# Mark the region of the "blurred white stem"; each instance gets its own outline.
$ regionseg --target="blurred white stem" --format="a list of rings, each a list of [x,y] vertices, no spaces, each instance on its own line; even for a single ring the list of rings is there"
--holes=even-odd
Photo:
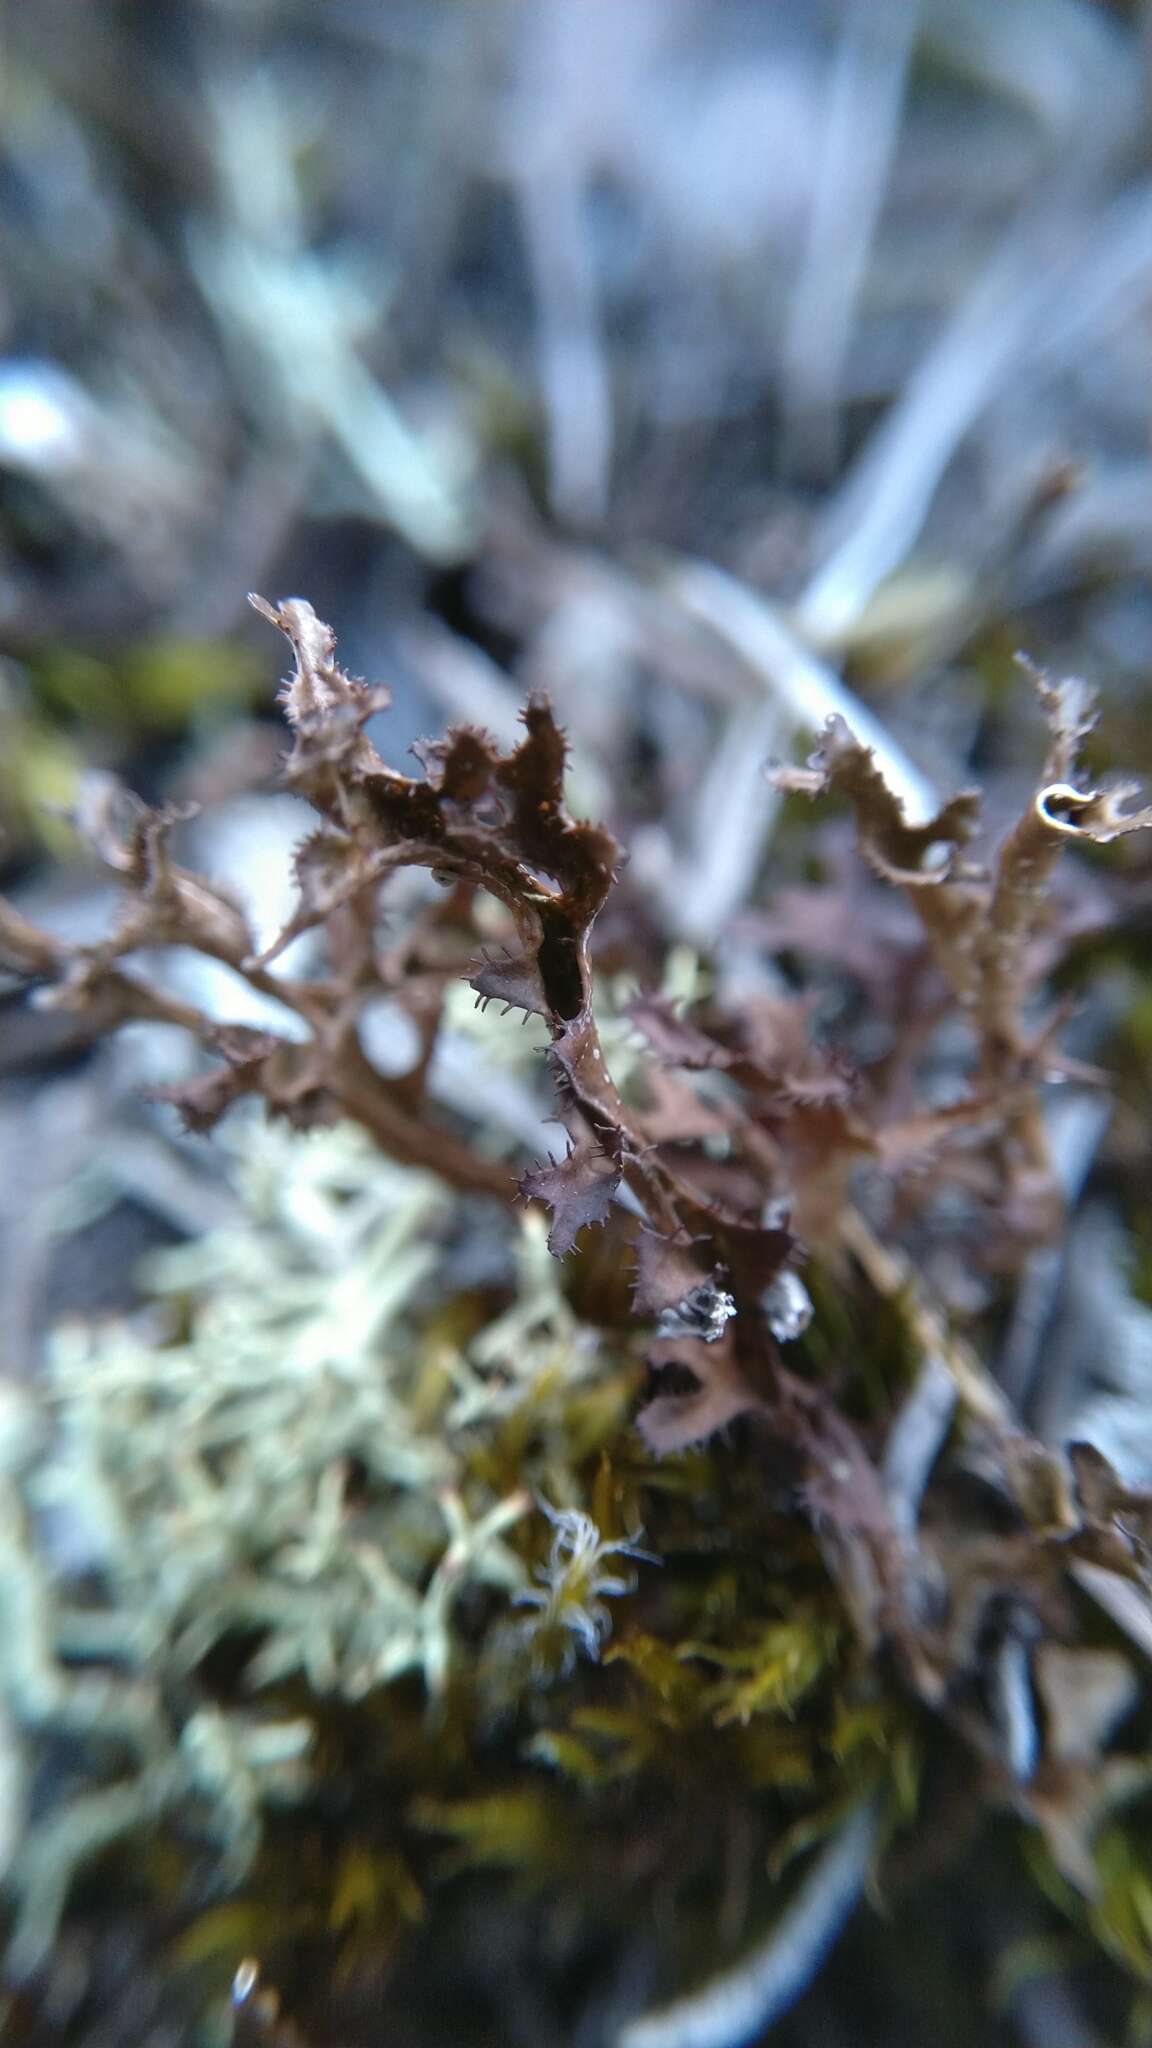
[[[830,667],[821,661],[763,597],[727,573],[707,563],[686,560],[678,565],[667,586],[673,598],[686,612],[710,627],[740,655],[763,690],[781,706],[792,733],[803,730],[819,733],[830,716],[842,715],[860,741],[872,749],[889,786],[900,799],[911,822],[926,822],[939,807],[939,796],[932,782],[916,767],[866,705],[849,690]]]
[[[607,500],[612,438],[611,392],[600,327],[591,238],[585,216],[585,196],[577,170],[565,161],[529,165],[518,180],[521,212],[535,282],[540,378],[547,417],[550,497],[556,514],[581,526],[601,517]]]
[[[838,398],[856,309],[888,183],[898,133],[908,66],[921,0],[870,0],[865,7],[848,0],[832,64],[826,114],[818,141],[815,179],[807,235],[784,344],[783,377],[788,436],[800,458],[827,468],[835,462]]]
[[[1017,221],[854,465],[829,515],[825,558],[808,585],[795,615],[799,630],[818,647],[842,644],[882,581],[907,557],[919,537],[941,480],[966,434],[994,399],[1010,370],[1058,365],[1107,321],[1114,321],[1152,295],[1152,184],[1146,182],[1129,190],[1070,237],[1068,223],[1069,194],[1046,194]]]
[[[681,609],[716,633],[739,657],[759,687],[758,699],[735,708],[702,782],[696,806],[692,844],[667,887],[667,910],[681,933],[696,944],[709,944],[753,888],[780,803],[764,772],[772,760],[786,755],[800,732],[819,733],[830,715],[844,716],[860,740],[874,750],[878,765],[914,822],[928,820],[939,806],[936,791],[867,708],[789,629],[765,600],[727,573],[707,563],[685,560],[677,564],[664,588]]]
[[[738,2048],[738,2044],[759,2039],[763,2031],[794,2002],[813,1977],[855,1905],[866,1875],[877,1831],[877,1812],[870,1802],[857,1809],[828,1847],[820,1854],[793,1901],[764,1942],[724,1975],[665,2009],[624,2027],[617,2048]]]

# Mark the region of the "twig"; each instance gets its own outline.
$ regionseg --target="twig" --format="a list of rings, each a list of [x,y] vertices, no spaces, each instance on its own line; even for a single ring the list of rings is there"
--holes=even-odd
[[[756,2039],[805,1989],[843,1927],[860,1895],[876,1840],[878,1817],[875,1805],[869,1801],[857,1809],[834,1840],[818,1858],[794,1900],[767,1938],[730,1972],[670,2006],[625,2026],[618,2038],[618,2048],[736,2048],[738,2044]]]

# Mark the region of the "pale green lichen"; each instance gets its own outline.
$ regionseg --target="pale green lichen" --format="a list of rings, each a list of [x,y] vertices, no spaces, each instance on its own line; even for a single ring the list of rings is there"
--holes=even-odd
[[[453,1199],[433,1177],[393,1166],[351,1127],[302,1136],[251,1121],[233,1139],[238,1221],[150,1261],[147,1304],[133,1319],[57,1330],[47,1356],[43,1402],[13,1396],[6,1411],[0,1550],[0,1699],[6,1715],[5,1784],[34,1780],[43,1741],[66,1731],[82,1764],[74,1785],[36,1790],[34,1824],[9,1800],[10,1888],[18,1904],[10,1962],[25,1973],[46,1953],[77,1869],[118,1841],[175,1817],[207,1846],[217,1885],[235,1885],[258,1853],[266,1807],[307,1790],[313,1726],[306,1699],[356,1699],[413,1674],[435,1713],[463,1651],[455,1630],[459,1603],[481,1590],[509,1616],[485,1670],[505,1688],[530,1681],[534,1658],[519,1641],[511,1603],[532,1594],[527,1561],[507,1540],[543,1491],[570,1495],[574,1483],[565,1408],[604,1378],[605,1345],[574,1322],[536,1218],[523,1218],[515,1237],[508,1308],[480,1330],[453,1330],[446,1284]],[[220,1705],[198,1682],[204,1659],[230,1644],[242,1702]],[[604,1631],[602,1598],[619,1584],[593,1573],[584,1587],[584,1647],[596,1648]],[[305,1709],[285,1714],[278,1694],[303,1679]],[[599,1559],[615,1550],[589,1525]],[[575,1582],[563,1625],[576,1627]]]

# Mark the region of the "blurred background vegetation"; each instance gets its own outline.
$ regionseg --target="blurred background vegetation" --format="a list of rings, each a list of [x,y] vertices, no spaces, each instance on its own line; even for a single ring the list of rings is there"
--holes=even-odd
[[[756,919],[778,882],[809,879],[805,843],[762,771],[841,707],[920,795],[979,778],[1000,821],[1028,789],[1039,725],[1013,656],[1090,678],[1107,706],[1093,767],[1152,770],[1152,127],[1152,13],[1122,0],[47,0],[8,0],[0,76],[0,877],[18,903],[75,939],[104,929],[110,893],[68,821],[93,769],[200,812],[189,828],[198,866],[242,881],[260,927],[276,929],[300,807],[275,789],[278,654],[245,606],[246,591],[301,592],[338,628],[346,666],[392,688],[388,754],[462,716],[507,739],[525,689],[546,686],[572,738],[578,811],[608,816],[677,949],[669,993],[689,994],[724,933],[732,975],[756,975]],[[75,1016],[29,1007],[0,973],[0,1352],[9,1389],[35,1385],[62,1319],[74,1383],[88,1330],[141,1308],[140,1258],[153,1257],[151,1289],[186,1302],[181,1339],[197,1357],[196,1301],[260,1301],[264,1256],[323,1275],[343,1229],[353,1259],[391,1219],[392,1182],[372,1194],[360,1155],[274,1156],[189,1141],[143,1092],[181,1058],[157,1031],[95,1049]],[[1152,1477],[1151,870],[1131,849],[1121,928],[1072,974],[1080,1049],[1116,1072],[1115,1105],[1067,1119],[1062,1156],[1074,1225],[1000,1326],[1002,1377],[1034,1426],[1056,1438],[1084,1420],[1139,1481]],[[917,1871],[888,1921],[858,1926],[778,2037],[805,2043],[996,2042],[1062,2048],[1152,2037],[1152,1878],[1125,1863],[1103,1961],[1079,1950],[1011,1844],[987,1841],[959,1874],[932,1875],[911,1956]],[[417,1934],[382,2022],[352,2001],[349,2040],[599,2043],[648,1998],[655,1970],[647,1939],[471,1898]],[[224,2038],[187,1974],[254,1931],[213,1922],[175,1980],[159,1960],[173,1928],[88,1905],[38,1993],[13,1996],[15,2040],[155,2044]],[[538,1148],[542,1105],[527,1061],[460,1016],[436,1085],[453,1114],[489,1104],[497,1157]],[[340,1911],[417,1927],[423,1907],[403,1864],[345,1873]],[[455,1279],[468,1332],[509,1282],[494,1224],[474,1221]],[[555,1421],[586,1448],[619,1419],[628,1389],[612,1379],[603,1418]],[[284,1756],[232,1755],[215,1780],[225,1806],[246,1772],[292,1766]],[[20,1756],[0,1787],[4,1838],[25,1828]],[[523,1282],[545,1348],[571,1309]],[[478,1578],[516,1577],[493,1525]],[[243,1216],[251,1247],[232,1270],[219,1246]],[[203,999],[205,963],[181,963],[182,986]],[[549,1436],[533,1485],[563,1461]],[[51,1798],[71,1766],[54,1755]]]

